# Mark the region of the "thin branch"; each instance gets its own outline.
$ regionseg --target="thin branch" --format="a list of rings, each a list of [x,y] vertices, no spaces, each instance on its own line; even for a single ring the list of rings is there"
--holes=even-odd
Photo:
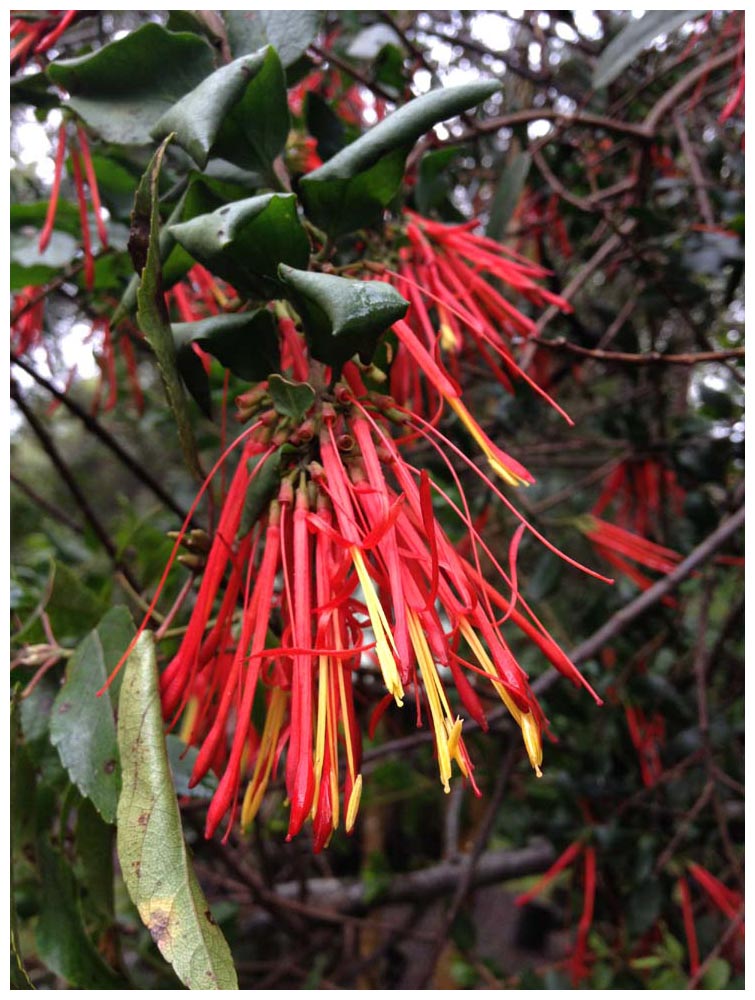
[[[744,920],[744,907],[742,907],[731,922],[723,935],[701,964],[695,974],[689,978],[686,988],[695,990],[712,963],[720,954],[738,932]]]
[[[40,443],[43,449],[65,483],[85,519],[108,554],[115,568],[122,573],[134,590],[139,591],[140,587],[128,566],[123,563],[115,545],[101,521],[90,505],[88,501],[62,457],[49,433],[26,403],[16,382],[11,379],[11,397],[18,406]]]
[[[38,494],[22,480],[12,472],[10,478],[11,482],[35,504],[43,511],[59,522],[78,534],[83,534],[84,529],[66,512],[57,507]]]
[[[184,520],[187,514],[174,499],[148,471],[120,445],[118,441],[104,428],[100,422],[66,394],[34,369],[27,361],[12,352],[10,356],[11,362],[20,368],[64,406],[84,424],[86,428],[106,446],[136,478],[140,480],[163,504]]]
[[[534,337],[529,339],[545,348],[556,350],[564,350],[577,355],[608,363],[641,365],[668,364],[691,366],[696,364],[720,362],[745,356],[745,348],[735,348],[717,351],[703,351],[680,354],[665,354],[655,351],[638,354],[585,348],[562,337],[551,339]]]
[[[681,115],[674,113],[674,122],[682,151],[687,162],[697,198],[701,216],[706,224],[712,227],[715,225],[715,219],[699,160],[696,154],[685,125]]]
[[[583,662],[591,657],[636,619],[656,604],[701,565],[705,563],[743,526],[745,518],[744,504],[733,514],[728,517],[673,570],[611,617],[608,621],[589,638],[577,646],[570,658],[576,663]]]

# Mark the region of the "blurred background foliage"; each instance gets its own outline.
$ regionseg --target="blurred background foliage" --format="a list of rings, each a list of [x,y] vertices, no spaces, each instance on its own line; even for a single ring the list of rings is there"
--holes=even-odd
[[[550,269],[549,286],[572,303],[573,313],[529,310],[538,332],[518,354],[576,422],[573,429],[523,385],[509,395],[473,357],[462,368],[470,408],[488,431],[524,460],[538,482],[516,499],[538,528],[570,555],[616,578],[613,587],[586,577],[526,537],[519,550],[519,589],[604,700],[603,707],[545,671],[537,649],[523,642],[514,652],[535,681],[557,742],[546,746],[543,778],[536,780],[506,721],[494,712],[491,733],[468,732],[481,800],[458,784],[449,797],[439,793],[427,730],[416,730],[410,713],[387,713],[365,748],[365,788],[357,831],[312,857],[305,834],[286,844],[282,788],[270,796],[249,837],[202,840],[207,789],[181,797],[184,828],[199,879],[233,953],[240,988],[743,988],[744,726],[742,517],[744,470],[744,12],[530,11],[319,11],[314,30],[287,69],[294,126],[285,157],[292,174],[313,153],[325,161],[395,106],[436,86],[487,76],[502,82],[484,112],[432,130],[416,145],[407,165],[408,205],[443,222],[479,218],[489,235]],[[49,49],[12,55],[11,282],[12,286],[11,563],[13,929],[11,979],[19,988],[170,988],[178,983],[140,922],[113,861],[113,829],[71,779],[50,727],[71,654],[114,606],[126,606],[136,621],[154,590],[195,487],[181,457],[153,358],[142,340],[132,338],[133,361],[93,335],[92,317],[116,306],[133,272],[125,246],[135,188],[153,150],[98,141],[91,150],[107,220],[108,250],[97,249],[93,291],[85,288],[75,192],[64,179],[54,241],[43,258],[35,251],[52,179],[61,94],[39,77],[48,59],[77,55],[152,20],[209,37],[221,49],[226,21],[207,12],[79,12]],[[505,560],[513,519],[467,471],[459,477],[490,545]],[[673,552],[672,565],[659,572],[641,548],[617,550],[604,521]],[[219,451],[219,427],[192,408],[200,457],[210,466]],[[574,843],[568,864],[524,906],[515,902]],[[692,553],[694,568],[661,592],[649,588]],[[40,288],[45,311],[35,340],[22,325]],[[215,415],[221,412],[225,373],[215,361],[209,375]],[[429,450],[416,458],[455,496],[445,468]],[[172,573],[160,606],[169,609],[189,574]],[[189,771],[179,748],[173,755],[179,792]],[[232,375],[231,396],[245,385]]]

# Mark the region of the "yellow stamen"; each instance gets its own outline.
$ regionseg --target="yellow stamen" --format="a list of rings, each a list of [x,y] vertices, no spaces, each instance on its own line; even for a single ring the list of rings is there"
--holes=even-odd
[[[531,712],[523,712],[516,704],[499,679],[493,663],[478,637],[467,620],[460,619],[460,630],[480,664],[489,676],[496,691],[515,721],[519,725],[529,759],[538,777],[543,776],[540,767],[542,760],[542,743],[539,729]]]
[[[403,704],[404,692],[399,675],[394,654],[397,652],[390,627],[375,589],[366,567],[361,551],[355,545],[351,549],[351,555],[364,595],[376,642],[375,648],[386,687],[393,696],[400,708]]]
[[[445,396],[446,400],[485,455],[491,468],[502,479],[511,486],[529,485],[528,481],[504,465],[489,439],[484,433],[477,422],[458,397]]]
[[[362,775],[359,773],[353,785],[346,812],[345,829],[347,833],[351,832],[357,817],[362,791]]]
[[[445,322],[442,322],[439,329],[439,341],[441,349],[446,352],[455,353],[459,350],[459,343],[456,335],[452,327]]]
[[[409,611],[408,618],[409,635],[416,655],[433,722],[440,778],[446,793],[450,792],[450,780],[452,773],[448,733],[445,721],[451,721],[451,715],[427,641],[416,613]]]
[[[199,702],[197,697],[193,696],[189,700],[183,717],[179,733],[179,738],[186,744],[190,743],[192,731],[197,717],[199,707]]]
[[[522,713],[522,718],[520,723],[525,746],[531,764],[538,778],[543,776],[540,768],[543,758],[542,742],[540,730],[531,712]]]
[[[272,768],[280,730],[282,726],[288,693],[279,688],[275,688],[272,693],[253,776],[246,790],[241,813],[241,826],[246,832],[258,811],[266,790]]]
[[[316,812],[324,762],[324,756],[326,733],[328,725],[328,680],[329,656],[319,655],[318,693],[317,716],[314,761],[314,771],[315,789],[313,797],[312,814],[313,819]]]

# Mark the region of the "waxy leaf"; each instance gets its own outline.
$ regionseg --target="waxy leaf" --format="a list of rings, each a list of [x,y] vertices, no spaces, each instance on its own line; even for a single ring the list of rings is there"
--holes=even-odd
[[[309,240],[297,216],[295,198],[293,194],[265,194],[228,204],[211,213],[171,227],[171,232],[179,243],[198,261],[242,292],[266,298],[279,296],[281,288],[277,273],[278,264],[283,263],[298,267],[306,267],[309,257]]]
[[[189,323],[174,323],[172,327],[177,354],[177,365],[187,386],[208,416],[209,394],[201,389],[200,370],[206,384],[206,373],[191,344],[196,344],[213,356],[225,367],[242,379],[252,382],[260,381],[280,368],[280,360],[277,327],[273,314],[266,308],[247,313],[220,315]]]
[[[256,522],[263,514],[278,492],[282,476],[281,467],[290,456],[296,453],[296,449],[289,444],[283,444],[265,460],[263,465],[257,471],[247,490],[237,537],[242,538],[250,531]],[[248,459],[248,469],[252,474],[263,460],[261,454]]]
[[[529,173],[532,157],[527,151],[521,152],[510,158],[507,166],[500,178],[494,197],[489,219],[486,228],[486,235],[496,240],[503,240],[510,220],[518,203]]]
[[[659,35],[667,34],[688,21],[694,20],[706,12],[703,11],[655,10],[649,10],[640,19],[632,19],[603,50],[593,70],[592,87],[596,89],[607,86],[619,77],[624,71]]]
[[[416,140],[434,125],[455,116],[486,99],[499,89],[498,81],[477,81],[462,86],[434,91],[415,99],[386,118],[321,166],[301,179],[299,189],[305,211],[312,221],[332,236],[341,235],[362,227],[379,223],[384,209],[396,195],[402,179],[406,157]]]
[[[179,810],[170,770],[163,729],[154,643],[150,633],[142,633],[127,663],[119,701],[118,740],[123,767],[122,787],[117,816],[117,851],[126,887],[144,922],[164,957],[188,989],[238,989],[231,953],[213,917],[195,875],[183,837]]]
[[[268,390],[272,399],[274,407],[278,413],[300,423],[314,402],[315,398],[315,391],[309,383],[301,383],[288,380],[279,375],[275,374],[268,379]]]
[[[36,928],[36,941],[38,956],[47,967],[67,981],[70,987],[76,989],[124,989],[129,984],[105,963],[86,931],[75,877],[66,859],[45,841],[38,844],[38,858],[44,891],[41,896],[42,904]]]
[[[206,41],[192,33],[173,33],[154,23],[148,23],[125,37],[104,46],[95,52],[75,59],[54,61],[47,69],[48,77],[70,94],[68,103],[86,123],[104,139],[119,144],[150,144],[151,130],[162,115],[213,71],[213,53]]]
[[[242,57],[214,72],[161,116],[152,130],[152,136],[161,139],[173,132],[177,143],[188,152],[201,167],[206,166],[212,146],[225,119],[263,65],[266,53],[262,51]]]
[[[268,44],[276,49],[284,66],[290,66],[304,53],[318,31],[322,12],[306,10],[253,10],[249,11],[223,11],[222,15],[225,22],[232,55],[237,57],[256,50]]]
[[[273,161],[283,151],[289,134],[290,122],[284,69],[276,51],[269,47],[261,52],[262,61],[247,85],[240,99],[225,117],[212,148],[212,157],[218,157],[246,170],[258,173],[266,180],[266,186],[275,188],[279,186],[273,167]]]
[[[158,179],[165,150],[172,137],[168,137],[157,150],[137,190],[133,215],[129,248],[135,269],[140,278],[137,294],[137,320],[156,356],[168,402],[174,416],[185,461],[198,478],[202,478],[184,389],[176,367],[175,350],[163,288],[160,249],[160,227],[158,197]]]
[[[370,361],[379,338],[392,324],[405,316],[409,304],[389,285],[382,282],[349,279],[327,274],[296,270],[281,264],[279,271],[280,276],[287,286],[287,293],[301,317],[312,356],[338,369],[357,353],[365,364]]]
[[[124,607],[115,607],[108,612],[96,628],[80,644],[67,665],[65,681],[55,700],[50,721],[50,740],[56,748],[71,780],[85,797],[90,799],[104,820],[114,824],[120,785],[120,766],[118,758],[114,705],[111,699],[115,691],[97,696],[121,657],[122,651],[131,640],[134,630],[130,614]]]
[[[32,827],[30,820],[36,796],[34,767],[21,747],[21,731],[18,704],[18,688],[12,695],[10,722],[10,822],[9,827],[11,864],[9,868],[10,908],[10,983],[12,989],[34,989],[25,968],[19,939],[15,895],[14,876],[16,851],[25,846],[27,829]]]

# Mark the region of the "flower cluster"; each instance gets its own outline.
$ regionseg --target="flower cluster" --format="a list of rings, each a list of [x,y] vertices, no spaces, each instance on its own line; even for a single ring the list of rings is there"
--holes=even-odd
[[[550,272],[478,232],[478,220],[450,226],[408,212],[396,270],[380,264],[368,266],[368,275],[390,283],[411,303],[406,322],[415,338],[442,369],[448,381],[460,378],[460,361],[471,358],[482,363],[508,392],[513,392],[513,382],[521,378],[569,421],[568,417],[516,360],[514,346],[535,334],[537,324],[498,289],[497,284],[506,287],[512,296],[537,307],[551,306],[570,312],[570,304],[540,283]],[[390,385],[394,398],[420,412],[432,412],[438,385],[425,385],[426,370],[409,351],[399,351],[391,366]]]
[[[237,398],[240,419],[253,422],[235,442],[241,451],[212,540],[183,528],[173,552],[183,544],[203,572],[185,637],[161,678],[162,709],[170,725],[183,718],[182,732],[199,750],[191,783],[213,770],[221,778],[208,811],[206,831],[209,837],[227,816],[229,830],[238,806],[242,780],[250,775],[241,810],[242,826],[250,825],[273,774],[285,754],[284,781],[290,808],[288,836],[294,836],[310,816],[315,849],[322,849],[343,818],[347,832],[354,826],[362,785],[360,724],[355,703],[355,686],[378,703],[371,728],[392,703],[399,707],[411,700],[418,723],[431,725],[441,784],[448,792],[454,765],[476,791],[474,770],[449,688],[454,688],[464,716],[487,728],[485,702],[491,693],[501,700],[520,730],[531,764],[539,775],[546,720],[504,633],[514,628],[539,648],[545,659],[576,683],[589,687],[518,593],[515,571],[507,574],[478,535],[462,490],[460,506],[402,455],[401,440],[420,434],[442,459],[461,486],[446,453],[454,446],[426,421],[397,406],[395,399],[366,390],[356,363],[349,362],[340,381],[331,386],[311,372],[300,414],[275,409],[276,394],[266,382]],[[458,552],[434,514],[433,495],[447,502],[473,540],[470,559]],[[508,597],[485,580],[480,563],[481,551],[496,568]],[[254,709],[266,705],[263,731],[253,729]]]

